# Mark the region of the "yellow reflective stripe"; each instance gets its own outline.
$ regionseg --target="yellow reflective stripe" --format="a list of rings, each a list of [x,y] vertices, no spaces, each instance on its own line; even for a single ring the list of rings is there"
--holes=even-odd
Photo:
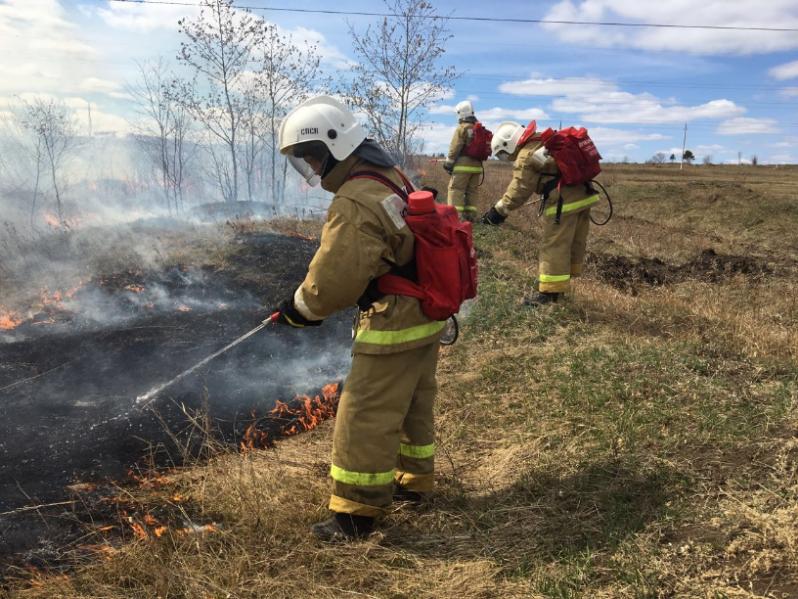
[[[415,458],[429,458],[434,456],[435,452],[435,444],[421,445],[408,445],[401,443],[399,453],[403,456]]]
[[[469,212],[476,212],[476,207],[472,206],[455,206],[456,210],[460,212],[464,212],[462,211]]]
[[[446,325],[446,321],[435,321],[396,331],[383,331],[367,329],[363,329],[359,330],[355,338],[356,342],[367,343],[381,345],[393,345],[416,341],[435,334],[441,331]]]
[[[459,165],[454,167],[453,172],[458,173],[482,173],[483,170],[481,166],[473,166]]]
[[[571,274],[561,275],[554,275],[540,274],[538,278],[540,282],[544,283],[548,283],[568,281],[571,277]]]
[[[394,479],[394,470],[378,473],[364,473],[349,471],[332,464],[330,471],[330,476],[336,481],[346,484],[358,486],[372,486],[387,485],[392,483]]]
[[[563,204],[562,209],[562,213],[570,212],[596,203],[599,199],[599,195],[597,194],[577,201]],[[545,211],[545,215],[550,216],[556,215],[557,210],[556,205],[548,207]]]

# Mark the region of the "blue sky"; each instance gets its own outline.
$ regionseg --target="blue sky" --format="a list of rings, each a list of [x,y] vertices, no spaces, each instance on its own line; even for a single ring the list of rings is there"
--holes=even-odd
[[[680,153],[684,123],[688,125],[688,146],[700,160],[709,154],[714,162],[737,162],[740,153],[745,161],[755,154],[764,163],[798,163],[798,33],[551,25],[450,21],[451,38],[444,60],[462,73],[452,90],[425,118],[424,137],[428,151],[442,151],[448,144],[454,124],[453,106],[462,99],[472,98],[479,117],[491,127],[506,119],[524,122],[536,117],[541,126],[580,125],[588,127],[605,159],[643,161],[658,152]],[[163,56],[172,61],[181,42],[175,21],[194,9],[180,6],[122,4],[97,0],[0,0],[0,113],[15,104],[16,97],[39,93],[60,97],[83,113],[91,102],[93,130],[127,132],[135,115],[124,86],[135,79],[135,62]],[[547,0],[493,4],[432,0],[439,13],[459,16],[717,25],[728,26],[798,28],[798,0],[707,0],[699,4],[692,0]],[[255,11],[288,32],[319,42],[326,72],[345,72],[352,54],[348,23],[361,30],[378,18],[269,11]],[[239,4],[293,8],[380,11],[381,2],[352,0],[332,4],[327,0],[239,0]]]

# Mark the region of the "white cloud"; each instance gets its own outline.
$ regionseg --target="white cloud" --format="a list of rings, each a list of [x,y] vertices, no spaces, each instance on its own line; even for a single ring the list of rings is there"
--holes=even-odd
[[[613,83],[594,78],[581,78],[577,77],[557,79],[551,78],[533,78],[524,80],[507,82],[500,84],[499,91],[512,95],[531,96],[567,96],[571,95],[586,96],[597,93],[614,92],[617,88]]]
[[[798,77],[798,60],[790,62],[774,67],[769,70],[769,74],[773,77],[779,80],[784,80]]]
[[[86,77],[78,84],[78,88],[81,92],[88,93],[101,93],[117,99],[131,99],[130,95],[124,91],[122,86],[119,82],[93,77]]]
[[[798,87],[786,87],[788,88],[783,88],[780,92],[781,95],[790,98],[794,97],[798,97]]]
[[[492,108],[475,110],[476,116],[482,121],[497,121],[510,120],[529,121],[534,119],[538,120],[550,118],[545,111],[537,107],[521,108],[510,108],[494,107]],[[434,105],[429,110],[430,114],[453,115],[457,112],[454,105]]]
[[[11,94],[36,91],[74,90],[73,80],[88,76],[97,69],[98,52],[81,38],[81,32],[67,17],[60,3],[55,0],[8,0],[0,5],[0,71],[3,75],[0,79],[0,94]]]
[[[724,135],[760,134],[769,133],[773,133],[777,131],[776,120],[768,118],[760,118],[738,117],[724,121],[720,124],[717,130],[717,134]]]
[[[604,127],[595,127],[589,129],[590,136],[599,147],[623,146],[626,150],[626,146],[636,145],[640,142],[649,141],[656,141],[669,139],[669,136],[658,133],[648,133]]]
[[[754,27],[793,28],[798,26],[798,4],[793,0],[736,0],[732,2],[713,1],[697,3],[692,0],[672,0],[656,2],[633,0],[562,0],[550,9],[544,18],[548,20],[575,21],[608,21],[633,23],[698,25],[702,24],[731,27]],[[551,24],[541,26],[569,43],[603,47],[622,47],[656,51],[668,51],[696,54],[754,54],[788,50],[798,47],[798,34],[790,32],[661,28],[639,28],[559,25]]]
[[[133,4],[111,3],[106,7],[93,9],[97,14],[109,27],[142,33],[147,33],[159,29],[177,30],[177,21],[182,18],[194,16],[199,13],[199,8],[190,6],[176,6],[153,4]],[[84,7],[85,11],[91,14],[92,8]]]
[[[420,126],[418,130],[418,137],[423,141],[424,145],[423,149],[425,153],[432,154],[441,152],[446,153],[452,138],[453,130],[453,126],[440,123],[427,123]]]
[[[595,78],[572,78],[556,79],[531,78],[524,80],[504,83],[499,86],[500,91],[516,95],[555,96],[551,106],[556,112],[578,114],[585,122],[606,123],[659,124],[685,122],[697,119],[717,119],[730,118],[744,113],[745,109],[726,99],[718,99],[694,106],[681,105],[672,100],[662,100],[649,93],[634,94],[620,90],[614,83]]]

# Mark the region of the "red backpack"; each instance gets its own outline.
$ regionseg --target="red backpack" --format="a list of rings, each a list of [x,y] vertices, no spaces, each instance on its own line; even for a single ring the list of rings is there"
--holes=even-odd
[[[544,145],[554,159],[560,172],[560,183],[566,185],[587,184],[601,172],[600,163],[601,157],[586,129],[570,127],[556,132],[549,128],[540,135]]]
[[[390,273],[381,276],[377,281],[377,287],[380,293],[410,296],[419,299],[423,313],[432,320],[442,321],[457,313],[465,300],[476,296],[478,270],[472,235],[471,223],[461,222],[454,207],[437,204],[431,192],[425,191],[414,192],[412,185],[401,172],[397,170],[405,185],[404,190],[380,173],[372,171],[359,171],[352,174],[349,179],[367,178],[377,181],[389,188],[407,203],[407,213],[405,221],[415,237],[415,260],[416,280]]]
[[[487,160],[491,154],[491,143],[493,135],[491,131],[484,127],[478,120],[474,125],[472,131],[473,134],[470,141],[465,146],[462,151],[463,155],[482,161]]]

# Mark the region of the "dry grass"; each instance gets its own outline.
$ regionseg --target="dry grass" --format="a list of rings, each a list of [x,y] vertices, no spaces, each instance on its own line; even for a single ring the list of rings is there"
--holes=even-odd
[[[67,578],[40,574],[21,580],[11,597],[86,598],[314,597],[479,598],[508,597],[580,598],[789,598],[798,596],[798,419],[798,318],[795,259],[798,169],[694,168],[682,173],[670,168],[617,166],[603,175],[616,199],[617,219],[604,229],[595,228],[590,247],[593,254],[656,258],[677,266],[710,247],[720,254],[752,255],[775,267],[771,275],[754,279],[744,273],[716,280],[688,277],[663,286],[636,285],[634,294],[603,282],[598,271],[588,271],[567,303],[539,312],[521,309],[517,301],[534,276],[538,234],[532,208],[512,216],[504,228],[476,230],[482,257],[481,299],[471,308],[460,344],[444,351],[439,373],[437,495],[420,509],[400,505],[388,515],[381,532],[366,541],[342,547],[319,546],[308,537],[307,526],[324,515],[331,426],[280,443],[277,450],[220,456],[170,477],[170,490],[191,499],[192,512],[219,524],[220,532],[198,535],[172,534],[119,547],[108,558],[82,565]],[[510,170],[498,164],[481,187],[481,209],[501,195]],[[164,495],[136,490],[140,501],[156,506]],[[769,188],[765,204],[739,192]],[[432,168],[429,181],[445,190],[445,180]]]

